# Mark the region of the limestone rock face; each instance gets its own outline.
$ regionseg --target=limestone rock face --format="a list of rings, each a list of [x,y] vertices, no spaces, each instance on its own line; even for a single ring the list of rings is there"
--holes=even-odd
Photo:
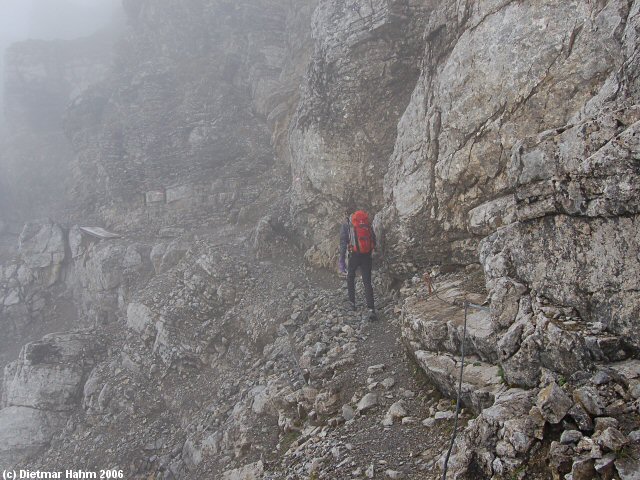
[[[150,255],[151,248],[144,244],[130,244],[117,240],[96,241],[86,238],[79,240],[77,251],[78,255],[73,259],[73,263],[66,280],[67,284],[74,292],[74,296],[78,300],[79,310],[86,322],[90,324],[104,324],[112,321],[126,309],[126,303],[137,288],[140,281],[149,278],[153,271]]]
[[[25,265],[32,270],[34,275],[40,278],[45,287],[51,286],[59,279],[63,261],[65,260],[65,236],[60,226],[50,221],[42,222],[32,222],[25,225],[19,238],[19,251]]]
[[[305,238],[319,247],[330,233],[337,235],[337,224],[342,220],[344,204],[349,203],[375,211],[382,207],[382,183],[396,134],[396,123],[407,104],[418,73],[417,65],[423,46],[423,26],[433,2],[417,1],[375,0],[371,2],[322,1],[315,11],[312,24],[314,51],[307,75],[303,84],[300,102],[289,133],[293,182],[293,209],[298,221],[307,228]],[[332,255],[335,244],[323,245],[323,256]]]
[[[64,425],[65,418],[63,414],[46,412],[26,407],[11,406],[0,410],[0,454],[0,460],[5,465],[11,465],[15,462],[36,455],[46,447],[55,431]]]
[[[53,434],[64,425],[67,415],[80,404],[84,383],[89,372],[104,353],[103,339],[92,332],[79,332],[63,334],[53,334],[46,336],[40,341],[27,344],[21,351],[19,359],[5,367],[0,416],[0,457],[5,465],[12,465],[38,452],[49,443]]]
[[[612,78],[634,48],[625,49],[634,29],[625,30],[630,16],[630,1],[609,1],[597,7],[580,2],[541,1],[524,4],[516,2],[450,2],[442,2],[429,18],[426,35],[425,65],[410,102],[398,125],[398,135],[385,180],[384,224],[388,232],[387,247],[396,254],[411,261],[470,261],[475,255],[474,247],[482,234],[513,221],[512,173],[522,141],[535,133],[563,129],[577,118],[596,92]],[[417,228],[426,232],[427,238],[416,233]],[[551,177],[549,169],[539,168]]]
[[[60,225],[50,220],[31,221],[24,225],[18,238],[16,255],[0,268],[0,326],[2,333],[0,340],[0,366],[4,366],[8,361],[16,358],[22,343],[39,338],[45,333],[58,329],[63,330],[74,324],[76,314],[64,282],[67,258],[66,249],[66,233]]]

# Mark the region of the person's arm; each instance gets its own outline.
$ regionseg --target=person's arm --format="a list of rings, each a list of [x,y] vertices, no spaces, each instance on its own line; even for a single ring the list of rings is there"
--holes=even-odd
[[[349,228],[348,224],[344,223],[341,225],[340,242],[340,259],[343,260],[345,259],[349,241]]]

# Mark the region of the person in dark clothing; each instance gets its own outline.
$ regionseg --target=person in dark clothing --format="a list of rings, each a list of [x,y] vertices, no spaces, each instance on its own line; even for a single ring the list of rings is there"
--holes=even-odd
[[[366,302],[372,320],[377,318],[375,310],[374,297],[372,282],[372,252],[376,244],[375,234],[368,222],[368,216],[364,211],[359,211],[350,216],[347,211],[345,222],[341,225],[340,240],[340,250],[339,271],[347,276],[347,282],[348,298],[352,309],[356,311],[355,298],[355,281],[356,271],[360,269],[365,292]],[[348,250],[348,265],[345,265],[345,258]]]

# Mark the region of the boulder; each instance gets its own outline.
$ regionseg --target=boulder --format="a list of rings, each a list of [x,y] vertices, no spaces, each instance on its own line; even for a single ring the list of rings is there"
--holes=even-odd
[[[539,392],[536,404],[542,413],[545,420],[550,423],[555,424],[559,423],[565,416],[573,404],[573,403],[567,393],[555,383],[552,383]]]
[[[604,408],[603,401],[600,397],[598,390],[590,386],[586,386],[575,389],[573,393],[573,399],[583,407],[590,415],[595,416],[602,415]]]
[[[44,286],[51,286],[59,280],[63,262],[65,259],[65,235],[61,227],[50,220],[40,222],[32,222],[25,224],[19,238],[19,251],[22,261],[32,270],[38,272],[38,276],[42,279]]]

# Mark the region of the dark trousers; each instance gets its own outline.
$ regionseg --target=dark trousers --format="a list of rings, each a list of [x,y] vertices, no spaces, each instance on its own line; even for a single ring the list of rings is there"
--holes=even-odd
[[[374,297],[371,279],[372,275],[372,258],[371,254],[366,254],[350,253],[348,261],[347,286],[349,301],[355,304],[355,282],[356,270],[360,268],[366,299],[367,307],[370,309],[374,309]]]

